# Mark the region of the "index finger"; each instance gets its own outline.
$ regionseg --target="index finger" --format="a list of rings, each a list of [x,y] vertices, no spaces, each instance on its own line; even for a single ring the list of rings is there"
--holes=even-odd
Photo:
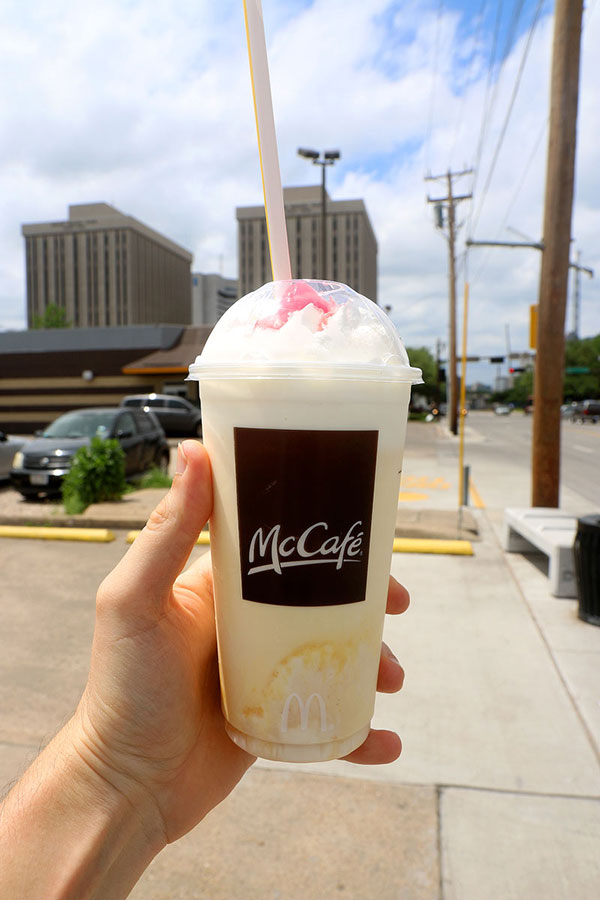
[[[390,574],[386,612],[388,614],[399,614],[403,613],[408,609],[410,602],[410,596],[408,590],[392,576]]]

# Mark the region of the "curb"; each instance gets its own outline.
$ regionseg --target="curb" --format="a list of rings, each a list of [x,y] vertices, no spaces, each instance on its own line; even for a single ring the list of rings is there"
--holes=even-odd
[[[464,555],[474,555],[471,541],[459,540],[426,539],[412,538],[394,538],[393,552],[400,553],[418,553]],[[210,533],[202,530],[196,543],[200,545],[210,546]],[[140,531],[129,531],[126,537],[127,543],[133,543]]]
[[[210,537],[208,531],[202,531],[199,536],[196,542],[197,545],[210,545]],[[128,544],[133,543],[134,541],[140,533],[141,529],[137,530],[133,530],[128,532],[125,539]]]
[[[6,525],[0,525],[0,537],[54,540],[64,540],[98,542],[110,542],[115,540],[115,534],[107,528],[83,528]]]
[[[473,556],[474,552],[470,541],[461,540],[426,539],[416,538],[394,538],[393,553],[411,553],[434,554],[464,555]]]

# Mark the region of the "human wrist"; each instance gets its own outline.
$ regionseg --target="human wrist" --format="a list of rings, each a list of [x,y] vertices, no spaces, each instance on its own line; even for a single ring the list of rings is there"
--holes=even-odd
[[[162,817],[158,805],[151,792],[142,782],[112,760],[90,724],[86,711],[84,695],[77,712],[63,731],[71,756],[75,779],[74,787],[78,787],[82,792],[96,797],[99,803],[121,821],[130,821],[130,829],[140,829],[143,833],[147,844],[155,855],[168,843]]]
[[[4,865],[0,874],[0,896],[18,896],[23,900],[33,900],[43,896],[47,900],[98,900],[109,896],[115,900],[126,897],[147,866],[164,845],[165,840],[148,795],[92,761],[77,715],[70,721],[44,750],[13,789],[0,811],[0,827],[3,833]]]

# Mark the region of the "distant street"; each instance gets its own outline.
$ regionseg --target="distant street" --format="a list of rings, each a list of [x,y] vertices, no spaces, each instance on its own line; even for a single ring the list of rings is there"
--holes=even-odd
[[[465,461],[471,464],[473,478],[486,485],[489,496],[485,504],[497,506],[519,505],[512,500],[513,486],[521,485],[526,480],[530,490],[532,417],[515,411],[509,416],[497,416],[490,412],[471,412],[467,419],[466,446]],[[561,507],[566,504],[567,493],[572,492],[588,500],[600,511],[600,424],[578,424],[563,420],[561,444]],[[529,492],[523,505],[530,505]]]
[[[497,416],[491,411],[469,412],[466,422],[464,464],[470,466],[471,479],[485,507],[498,509],[531,505],[531,444],[532,418],[517,411],[508,416]],[[562,431],[560,507],[572,512],[582,514],[600,510],[600,423],[582,425],[563,420]],[[410,423],[408,430],[404,471],[408,473],[429,463],[432,469],[441,465],[450,485],[444,496],[440,491],[429,497],[431,504],[457,505],[459,440],[448,434],[445,423]],[[416,487],[407,475],[406,487]],[[421,487],[427,491],[427,485],[421,481]]]

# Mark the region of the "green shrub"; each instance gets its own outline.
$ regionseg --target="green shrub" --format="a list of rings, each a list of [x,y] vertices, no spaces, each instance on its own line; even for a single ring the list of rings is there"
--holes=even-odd
[[[140,477],[138,485],[140,489],[155,488],[170,488],[172,481],[172,477],[166,474],[157,467],[153,467]]]
[[[89,446],[81,447],[74,456],[71,468],[63,480],[62,491],[63,505],[68,514],[77,514],[83,512],[91,503],[121,499],[126,489],[125,474],[125,455],[118,441],[114,439],[104,440],[98,437],[93,437]]]

